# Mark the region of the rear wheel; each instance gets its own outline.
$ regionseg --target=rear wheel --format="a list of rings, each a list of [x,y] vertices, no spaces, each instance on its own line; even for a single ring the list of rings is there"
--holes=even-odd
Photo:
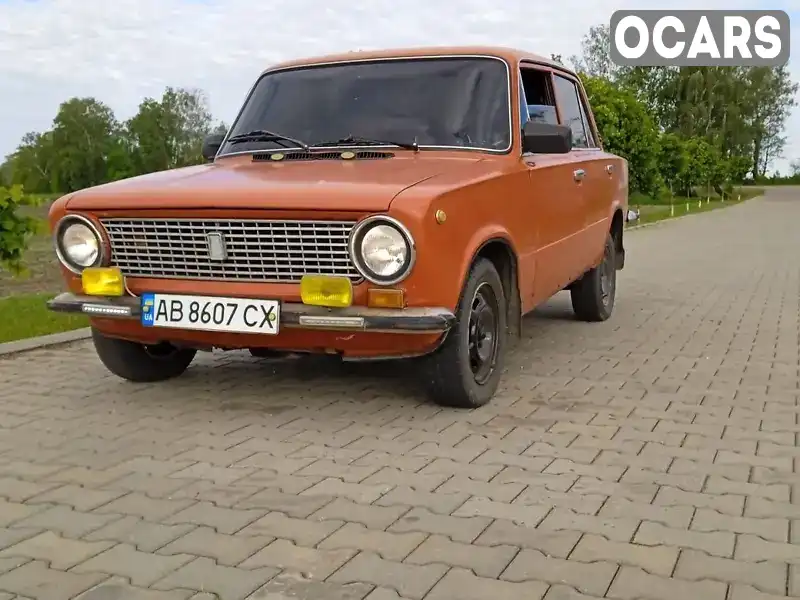
[[[593,322],[606,321],[612,314],[615,300],[617,267],[615,239],[609,234],[605,246],[604,255],[600,264],[588,272],[571,286],[570,290],[573,309],[578,319]]]
[[[146,345],[130,341],[107,337],[93,328],[92,337],[97,354],[101,361],[108,370],[119,377],[135,382],[157,382],[174,378],[184,373],[196,355],[196,349],[179,348],[167,343],[162,343],[154,345]]]
[[[476,408],[486,404],[493,396],[501,379],[508,336],[507,329],[507,302],[501,280],[493,264],[488,259],[479,259],[473,266],[468,277],[456,314],[456,323],[448,334],[441,348],[427,358],[427,384],[431,398],[439,405],[460,408]]]

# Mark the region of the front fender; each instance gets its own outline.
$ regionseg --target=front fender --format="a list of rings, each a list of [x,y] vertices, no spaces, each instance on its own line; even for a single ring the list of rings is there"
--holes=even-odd
[[[501,238],[517,253],[528,232],[522,225],[528,221],[525,204],[519,200],[529,184],[527,171],[515,167],[515,171],[508,173],[498,172],[487,178],[464,185],[447,184],[446,189],[433,189],[433,183],[404,191],[400,198],[393,202],[390,214],[409,226],[417,243],[417,261],[414,270],[405,283],[409,305],[420,306],[441,306],[455,311],[470,266],[481,247],[488,241]]]
[[[499,223],[485,223],[475,227],[462,224],[462,219],[472,221],[467,210],[454,208],[446,211],[448,216],[445,224],[437,224],[434,215],[412,224],[410,228],[417,244],[417,259],[414,269],[408,278],[398,285],[405,289],[408,306],[441,306],[455,311],[460,300],[462,290],[472,263],[482,248],[492,240],[501,240],[509,246],[517,257],[517,246],[510,232]]]
[[[460,300],[461,292],[469,274],[469,270],[482,249],[490,243],[494,241],[501,241],[507,244],[516,258],[519,255],[510,233],[504,228],[496,224],[488,224],[474,232],[467,245],[466,250],[463,255],[459,270],[460,273],[458,291],[456,297],[456,305]]]

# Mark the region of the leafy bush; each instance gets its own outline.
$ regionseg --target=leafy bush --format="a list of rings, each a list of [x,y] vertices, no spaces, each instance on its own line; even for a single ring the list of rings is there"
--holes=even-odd
[[[37,204],[35,197],[25,195],[22,186],[17,185],[10,187],[0,187],[0,267],[4,268],[15,274],[24,273],[23,256],[27,248],[30,237],[38,231],[39,223],[35,218],[21,214],[23,207]]]

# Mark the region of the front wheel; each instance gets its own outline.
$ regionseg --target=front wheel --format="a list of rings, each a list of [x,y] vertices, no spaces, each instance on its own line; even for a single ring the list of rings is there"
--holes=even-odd
[[[110,372],[124,379],[135,382],[157,382],[174,378],[184,373],[196,355],[196,350],[185,348],[177,348],[169,344],[146,345],[124,340],[107,337],[92,327],[92,337],[97,354],[101,361]]]
[[[612,314],[615,300],[617,268],[615,240],[609,234],[606,240],[603,259],[599,265],[589,271],[580,279],[573,284],[570,289],[573,309],[578,319],[591,322],[598,322],[607,320]]]
[[[431,398],[439,405],[458,408],[477,408],[489,402],[498,387],[501,378],[508,336],[507,327],[507,302],[501,280],[494,266],[489,260],[479,259],[473,266],[468,277],[456,314],[456,322],[439,349],[427,358],[426,381]]]

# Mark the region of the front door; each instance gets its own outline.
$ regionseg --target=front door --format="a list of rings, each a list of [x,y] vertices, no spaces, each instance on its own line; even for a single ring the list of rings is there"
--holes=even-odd
[[[571,282],[570,278],[580,270],[581,258],[576,235],[583,227],[585,208],[585,182],[587,175],[586,157],[575,149],[567,155],[523,155],[522,159],[529,171],[529,194],[530,212],[534,221],[531,225],[534,233],[533,250],[535,276],[529,293],[535,304],[546,299]],[[556,102],[559,97],[554,88],[554,74],[551,69],[523,65],[521,70],[523,113],[532,120],[555,123],[563,122],[562,109]]]
[[[581,229],[585,200],[585,166],[580,156],[572,152],[568,157],[536,155],[523,157],[529,168],[531,200],[535,205],[536,230],[538,234],[538,245],[535,257],[534,304],[540,303],[568,285],[581,271],[581,254],[577,232]]]

